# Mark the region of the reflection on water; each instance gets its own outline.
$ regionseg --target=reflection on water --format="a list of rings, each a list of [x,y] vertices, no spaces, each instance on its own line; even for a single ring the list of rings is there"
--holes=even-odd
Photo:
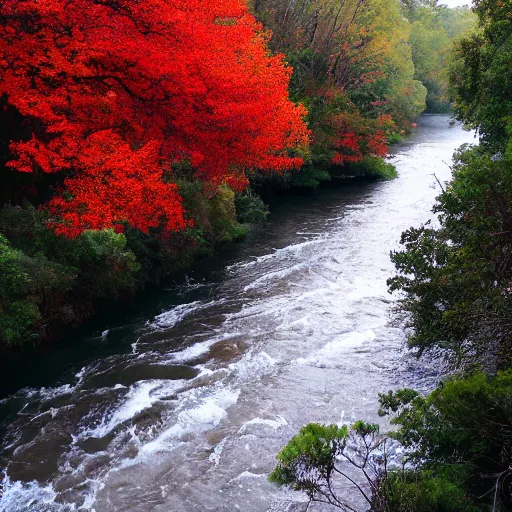
[[[393,298],[387,294],[386,279],[394,273],[388,252],[396,247],[402,230],[427,220],[438,189],[434,172],[439,180],[449,179],[449,164],[454,149],[474,137],[458,128],[449,129],[447,116],[425,116],[410,141],[397,147],[393,162],[399,170],[399,179],[387,183],[351,185],[341,190],[326,190],[311,198],[286,200],[275,209],[269,223],[245,243],[214,259],[189,275],[186,283],[135,303],[140,311],[122,322],[108,318],[97,334],[79,342],[69,339],[68,346],[33,364],[24,384],[0,402],[4,433],[0,463],[6,470],[0,512],[95,510],[99,512],[291,511],[305,509],[300,497],[275,488],[265,480],[277,452],[306,421],[347,423],[359,418],[376,422],[376,393],[405,385],[426,389],[436,380],[436,366],[413,360],[403,349],[404,333],[389,323]]]

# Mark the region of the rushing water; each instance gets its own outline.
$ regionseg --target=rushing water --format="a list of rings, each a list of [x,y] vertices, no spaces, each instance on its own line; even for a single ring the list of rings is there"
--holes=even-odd
[[[139,312],[123,322],[116,321],[84,340],[68,340],[70,348],[32,362],[27,374],[14,382],[25,382],[0,402],[4,436],[0,458],[0,467],[6,468],[0,512],[85,511],[108,512],[305,511],[304,497],[272,487],[265,478],[273,466],[275,454],[302,425],[310,421],[348,423],[356,419],[376,421],[377,393],[405,385],[426,389],[436,380],[437,365],[413,359],[404,349],[404,332],[390,323],[393,298],[387,294],[386,279],[394,273],[389,257],[404,229],[427,220],[439,187],[433,173],[442,181],[449,178],[449,164],[455,147],[475,139],[458,127],[449,128],[447,116],[423,116],[414,136],[397,148],[393,160],[400,177],[392,182],[352,185],[342,189],[324,191],[311,198],[286,200],[274,213],[268,223],[247,242],[231,250],[228,262],[226,255],[191,273],[187,282],[146,301]]]

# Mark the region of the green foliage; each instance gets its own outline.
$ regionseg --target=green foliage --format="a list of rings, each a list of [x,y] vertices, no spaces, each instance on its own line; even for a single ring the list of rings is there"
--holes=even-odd
[[[37,276],[39,267],[42,273],[55,274],[55,283],[61,283],[64,287],[59,293],[65,293],[77,285],[69,286],[66,282],[76,280],[82,292],[100,297],[116,297],[124,291],[132,289],[136,286],[136,276],[140,267],[133,253],[126,249],[127,241],[125,235],[109,229],[98,231],[87,230],[80,236],[74,239],[68,239],[57,235],[47,227],[48,217],[44,211],[36,210],[28,204],[24,208],[7,206],[0,212],[0,229],[17,249],[23,251],[27,258],[33,258],[33,271],[36,282],[43,278]],[[42,288],[46,287],[42,282]]]
[[[490,355],[494,365],[506,369],[490,376],[480,372],[448,379],[426,397],[413,390],[405,389],[380,395],[380,415],[391,415],[391,423],[398,429],[389,435],[406,449],[402,469],[380,468],[369,482],[373,495],[369,503],[373,512],[486,512],[512,509],[512,321],[512,209],[512,95],[510,87],[512,24],[510,0],[476,0],[476,11],[480,18],[480,32],[462,40],[451,72],[459,119],[480,131],[484,142],[479,148],[462,147],[455,157],[452,180],[439,196],[434,211],[439,215],[439,228],[429,224],[408,230],[402,236],[403,250],[391,254],[399,274],[388,281],[391,291],[402,291],[400,309],[411,327],[410,345],[421,352],[433,348],[448,349],[460,357]],[[443,63],[449,42],[471,27],[472,19],[466,9],[451,11],[430,1],[406,0],[403,10],[416,27],[412,40],[417,77],[428,85],[430,108],[439,108],[448,100]],[[336,499],[330,477],[338,472],[337,464],[350,443],[345,435],[340,451],[328,458],[327,442],[316,448],[314,434],[323,439],[323,432],[306,431],[285,451],[286,472],[278,483],[287,483],[344,510],[350,509]],[[347,433],[366,436],[372,431],[362,424]],[[406,116],[412,102],[397,109]],[[324,469],[315,471],[315,463]]]
[[[235,203],[237,218],[240,223],[244,224],[255,225],[263,223],[266,219],[269,213],[268,207],[258,195],[250,191],[250,190],[236,196]]]
[[[310,96],[304,96],[305,90],[317,80],[322,84],[328,77],[328,59],[322,53],[316,52],[311,47],[286,47],[286,56],[288,64],[293,68],[293,73],[290,85],[290,96],[293,101],[304,103],[310,109]],[[316,78],[311,77],[313,68],[316,72]],[[274,25],[271,21],[269,26]]]
[[[354,510],[352,501],[347,501],[336,494],[337,479],[350,484],[370,505],[372,501],[364,485],[356,482],[357,478],[343,467],[343,463],[348,464],[360,472],[370,489],[376,489],[375,480],[378,474],[382,456],[380,449],[383,441],[379,438],[379,425],[357,420],[350,429],[346,426],[311,424],[305,425],[277,455],[277,465],[270,475],[269,480],[281,486],[286,485],[297,491],[305,492],[311,501],[326,503],[346,511]]]
[[[56,236],[53,231],[46,228],[48,217],[44,211],[35,209],[27,200],[22,207],[18,206],[6,205],[0,211],[0,231],[9,239],[13,246],[20,250],[25,254],[29,256],[33,256],[37,254],[43,254],[52,259],[56,259],[60,258],[61,262],[65,263],[68,244],[64,238]]]
[[[466,502],[467,510],[473,510],[471,503],[476,503],[483,510],[493,503],[497,489],[504,494],[509,491],[502,488],[502,482],[509,473],[512,457],[512,369],[490,378],[482,373],[446,381],[425,399],[412,390],[401,390],[380,395],[381,415],[388,414],[392,415],[392,424],[399,426],[399,430],[390,434],[408,449],[409,460],[417,470],[409,472],[401,483],[400,476],[395,477],[389,492],[393,493],[398,489],[406,495],[417,493],[428,494],[446,507],[438,510],[466,510],[458,500],[464,495],[468,498]],[[426,508],[410,508],[412,512]]]
[[[439,197],[434,210],[439,214],[440,228],[434,229],[427,225],[404,233],[401,240],[406,249],[391,256],[400,274],[389,281],[390,289],[405,292],[401,307],[413,330],[409,344],[421,351],[434,347],[449,348],[459,356],[500,352],[500,365],[505,368],[512,360],[512,331],[510,327],[512,264],[512,214],[509,207],[512,197],[512,154],[510,129],[512,108],[512,91],[508,77],[512,68],[512,26],[510,1],[481,0],[475,4],[480,23],[480,31],[461,40],[457,47],[456,56],[451,73],[452,88],[456,99],[456,112],[459,119],[480,132],[483,143],[477,148],[463,147],[456,155],[451,182]]]
[[[299,169],[285,173],[272,175],[260,173],[253,173],[250,179],[252,187],[261,193],[295,189],[314,190],[319,188],[322,184],[331,181],[331,175],[329,170],[322,166],[322,162],[328,162],[327,153],[321,155],[317,152],[314,159],[318,159],[318,163],[309,162]],[[320,149],[318,144],[315,146],[317,151]]]
[[[399,428],[388,435],[406,449],[403,460],[395,460],[394,470],[390,466],[392,452],[388,450],[390,440],[380,436],[378,425],[358,421],[351,428],[310,424],[304,427],[277,456],[278,464],[270,476],[271,481],[306,493],[311,500],[327,503],[343,510],[353,510],[353,503],[339,498],[336,492],[342,482],[354,486],[370,506],[370,512],[488,512],[493,506],[495,510],[506,510],[512,503],[508,486],[512,477],[512,370],[489,377],[482,373],[447,380],[425,398],[412,389],[404,389],[380,395],[379,415],[391,415],[391,424]],[[396,463],[401,463],[401,470]]]
[[[243,238],[247,231],[237,220],[237,214],[235,202],[235,192],[228,186],[223,184],[216,188],[211,187],[198,181],[193,181],[178,179],[179,192],[183,199],[183,204],[187,213],[187,217],[193,221],[194,234],[190,233],[203,249],[211,249],[216,245]]]
[[[137,275],[139,284],[152,283],[158,283],[162,274],[168,273],[170,267],[168,267],[169,257],[162,249],[162,245],[157,235],[153,233],[147,234],[133,228],[126,226],[125,234],[127,241],[126,249],[134,254],[136,260],[141,267]]]
[[[301,428],[299,434],[293,437],[289,443],[277,455],[278,464],[269,477],[270,481],[282,485],[290,485],[293,489],[306,492],[311,499],[321,492],[322,487],[327,485],[330,480],[336,464],[336,458],[346,447],[348,436],[348,430],[346,426],[340,427],[333,425],[323,425],[311,423]]]
[[[403,138],[400,134],[396,133],[391,133],[387,135],[387,143],[390,145],[397,144],[401,142],[402,142]]]
[[[428,112],[447,112],[451,110],[451,103],[449,91],[449,69],[453,44],[463,35],[476,27],[476,17],[472,11],[466,7],[450,9],[444,5],[436,5],[425,1],[423,5],[418,5],[408,11],[407,15],[411,22],[411,43],[413,60],[415,65],[415,78],[423,83],[427,90],[426,106]]]
[[[441,227],[435,230],[427,225],[417,229],[411,228],[402,235],[403,251],[393,253],[392,258],[400,274],[388,282],[391,291],[398,290],[406,293],[400,304],[414,330],[410,338],[410,345],[422,351],[434,347],[449,348],[459,355],[469,351],[486,352],[492,344],[498,343],[506,354],[512,347],[512,332],[509,328],[511,297],[509,290],[512,273],[512,236],[509,228],[512,224],[512,215],[508,206],[512,198],[512,160],[508,154],[501,159],[493,159],[482,148],[464,149],[457,154],[453,174],[453,180],[439,197],[434,210],[440,215]]]
[[[409,129],[410,125],[417,119],[420,114],[424,112],[426,105],[427,88],[419,81],[411,79],[405,83],[394,84],[390,89],[387,97],[389,102],[389,112],[392,116],[398,127],[405,129]]]
[[[40,319],[39,311],[31,295],[33,284],[28,273],[24,270],[20,261],[23,257],[23,253],[12,249],[7,239],[0,233],[0,340],[10,345],[19,343],[23,340],[32,336],[35,323]]]
[[[57,236],[46,227],[47,217],[44,211],[36,210],[28,204],[24,208],[7,206],[0,212],[0,229],[15,249],[5,249],[5,255],[18,270],[25,279],[16,281],[20,285],[16,291],[10,288],[7,281],[0,282],[0,293],[5,295],[2,301],[2,325],[1,342],[11,344],[38,337],[33,333],[50,338],[59,325],[80,323],[93,311],[93,302],[99,298],[114,298],[133,293],[138,283],[138,272],[140,267],[133,253],[126,248],[127,242],[125,235],[110,230],[96,231],[87,231],[75,239],[68,239]],[[5,280],[9,274],[6,269],[3,273]]]
[[[237,220],[235,201],[235,192],[226,185],[221,185],[213,199],[209,202],[210,208],[210,223],[214,237],[214,244],[224,243],[244,238],[246,234],[246,229]]]
[[[382,511],[397,512],[480,512],[486,508],[477,507],[472,500],[468,498],[465,487],[466,475],[460,474],[449,466],[436,473],[429,470],[420,470],[416,471],[408,470],[391,472],[381,484],[380,492],[384,495],[385,506]],[[382,512],[378,507],[374,512]]]
[[[301,170],[293,172],[291,176],[291,184],[293,187],[304,188],[317,189],[322,183],[330,181],[331,179],[330,173],[326,170],[313,165],[309,165],[302,168]]]
[[[385,0],[372,0],[367,3],[367,8],[362,16],[358,26],[371,40],[370,46],[374,52],[370,61],[373,65],[373,71],[379,69],[378,76],[364,82],[360,87],[351,87],[350,97],[362,111],[376,117],[383,114],[391,115],[394,122],[400,129],[407,130],[416,117],[424,111],[425,105],[426,89],[414,76],[415,70],[411,45],[412,28],[401,12],[400,2]]]
[[[370,156],[360,162],[347,164],[345,172],[350,176],[357,176],[389,180],[396,178],[397,174],[396,168],[391,164],[387,163],[383,158]]]
[[[328,503],[342,510],[353,510],[353,504],[338,497],[336,491],[343,480],[356,488],[370,506],[370,512],[487,512],[491,510],[507,510],[512,503],[509,486],[512,478],[512,369],[490,377],[483,373],[476,373],[463,377],[448,379],[425,398],[412,389],[403,389],[379,395],[380,406],[379,415],[390,415],[392,425],[399,427],[385,437],[380,436],[378,425],[357,421],[351,428],[310,424],[304,427],[300,431],[277,456],[278,464],[270,476],[271,481],[306,493],[311,500]],[[392,470],[391,463],[390,437],[406,450],[403,460],[396,460]],[[360,472],[359,476],[347,469],[347,463]]]
[[[479,130],[484,144],[490,147],[491,151],[503,151],[509,138],[507,127],[510,123],[509,118],[512,114],[512,16],[512,0],[476,0],[475,9],[479,19],[480,31],[463,39],[458,45],[450,77],[456,102],[455,111],[459,119],[471,127]]]
[[[79,270],[78,287],[88,293],[92,297],[103,297],[118,298],[120,294],[133,290],[137,284],[137,273],[140,268],[134,254],[126,249],[127,240],[124,234],[116,233],[112,230],[107,229],[99,231],[86,231],[77,239],[76,256],[76,265]]]

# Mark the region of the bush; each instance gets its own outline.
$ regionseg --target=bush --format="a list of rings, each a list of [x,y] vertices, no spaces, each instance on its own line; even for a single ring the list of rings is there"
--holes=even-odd
[[[244,238],[247,232],[246,230],[237,220],[235,201],[235,194],[233,190],[226,185],[221,185],[212,200],[210,200],[210,224],[212,229],[213,241],[216,244],[223,243]]]
[[[329,171],[322,166],[326,162],[315,164],[309,162],[299,169],[280,174],[266,174],[255,172],[251,177],[251,184],[254,189],[263,192],[272,192],[278,190],[289,190],[294,188],[301,189],[308,189],[312,190],[317,189],[322,183],[332,180]]]
[[[316,189],[324,182],[330,181],[331,177],[328,171],[324,169],[312,165],[308,165],[297,171],[291,172],[291,186],[301,188],[307,188]]]
[[[93,230],[84,231],[79,237],[71,239],[56,235],[53,231],[47,228],[48,217],[45,211],[36,210],[28,204],[23,207],[6,206],[0,213],[0,231],[4,233],[14,247],[22,251],[29,258],[33,258],[32,262],[26,260],[27,268],[33,268],[35,282],[40,283],[40,288],[46,288],[44,274],[55,275],[54,281],[60,281],[64,287],[60,293],[67,293],[72,288],[79,288],[86,296],[111,297],[115,298],[125,291],[134,289],[137,282],[136,275],[140,267],[133,253],[126,248],[127,240],[124,234],[116,233],[111,229],[97,231]],[[66,283],[76,278],[76,283],[70,286]],[[38,271],[43,272],[43,276],[37,276]]]
[[[393,424],[399,426],[399,430],[391,435],[408,450],[408,461],[417,470],[415,474],[407,475],[403,483],[402,490],[405,496],[415,492],[430,495],[432,500],[448,500],[440,510],[466,510],[456,508],[462,489],[469,502],[473,501],[484,511],[493,504],[495,497],[501,497],[508,506],[512,505],[512,494],[509,487],[512,476],[512,369],[491,378],[482,373],[447,381],[425,398],[411,390],[401,390],[380,395],[381,408],[379,414],[391,414]],[[411,511],[424,510],[411,507]]]
[[[391,164],[385,162],[383,158],[372,156],[370,156],[361,161],[361,162],[346,164],[344,172],[345,173],[350,176],[356,176],[389,180],[396,178],[397,174],[396,168]]]
[[[411,470],[389,472],[386,479],[381,481],[379,491],[383,497],[382,501],[383,507],[374,508],[372,512],[482,512],[486,508],[478,507],[467,495],[467,491],[464,487],[467,475],[458,473],[450,468],[445,468],[436,475],[433,471]]]
[[[235,202],[237,217],[238,221],[243,224],[260,224],[265,221],[269,213],[268,208],[259,195],[252,193],[250,190],[242,194],[238,194],[236,197]]]
[[[247,230],[238,222],[235,201],[235,193],[226,183],[216,187],[196,181],[189,181],[185,179],[178,180],[179,192],[183,199],[183,204],[187,213],[187,218],[192,219],[193,229],[187,234],[198,243],[198,249],[205,251],[210,251],[217,245],[243,238]]]
[[[162,244],[158,237],[153,233],[146,234],[127,225],[125,232],[127,242],[126,249],[135,255],[136,260],[141,267],[137,274],[138,285],[141,286],[149,282],[154,283],[158,283],[162,275],[167,273],[168,269],[166,266],[168,259],[165,253],[162,249]]]
[[[52,337],[65,325],[80,323],[92,313],[94,302],[100,298],[118,298],[123,295],[132,294],[138,283],[139,265],[134,254],[128,249],[126,235],[116,233],[112,230],[87,231],[77,238],[70,239],[59,236],[47,228],[47,214],[27,204],[22,207],[6,206],[0,213],[0,231],[7,235],[2,237],[3,251],[3,268],[0,290],[2,301],[1,339],[9,344],[17,343],[40,336]],[[12,289],[12,275],[17,275],[17,290]]]
[[[111,228],[99,231],[87,230],[75,242],[76,246],[74,252],[76,259],[76,265],[79,270],[77,287],[82,291],[86,291],[90,297],[107,298],[118,298],[121,294],[133,291],[137,284],[137,273],[141,266],[136,260],[135,255],[130,251],[126,249],[127,241],[125,234],[115,233]]]
[[[18,344],[23,340],[33,336],[34,326],[40,319],[39,311],[35,301],[31,294],[33,290],[33,283],[29,275],[23,268],[20,262],[23,258],[23,252],[12,249],[6,238],[0,234],[0,341],[9,345]]]
[[[7,205],[0,211],[0,230],[15,248],[20,250],[28,256],[33,256],[37,254],[43,254],[48,258],[66,264],[66,257],[69,252],[70,240],[63,237],[56,236],[54,232],[46,228],[49,218],[45,211],[36,209],[29,203],[26,200],[23,207]]]
[[[403,138],[399,133],[389,133],[386,138],[389,145],[397,144],[401,142],[402,142]]]

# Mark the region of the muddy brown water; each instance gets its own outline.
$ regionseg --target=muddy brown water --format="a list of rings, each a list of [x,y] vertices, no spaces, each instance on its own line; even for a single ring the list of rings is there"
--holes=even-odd
[[[417,361],[404,349],[405,334],[390,321],[394,298],[387,293],[386,279],[394,274],[388,253],[397,246],[402,230],[432,218],[431,208],[439,189],[434,173],[440,181],[449,179],[451,156],[459,145],[476,140],[459,127],[449,128],[448,116],[423,116],[413,136],[395,148],[391,161],[398,168],[399,178],[389,182],[355,185],[323,191],[313,197],[287,200],[275,209],[268,223],[246,242],[189,275],[187,281],[145,300],[139,311],[123,321],[106,319],[97,333],[68,341],[70,348],[34,365],[10,394],[0,401],[0,422],[4,433],[0,455],[0,467],[5,468],[0,512],[57,512],[80,511],[113,512],[234,512],[305,511],[305,497],[272,486],[266,478],[273,465],[275,454],[302,425],[310,421],[344,423],[359,419],[377,421],[377,393],[405,385],[427,390],[436,382],[439,362]]]

